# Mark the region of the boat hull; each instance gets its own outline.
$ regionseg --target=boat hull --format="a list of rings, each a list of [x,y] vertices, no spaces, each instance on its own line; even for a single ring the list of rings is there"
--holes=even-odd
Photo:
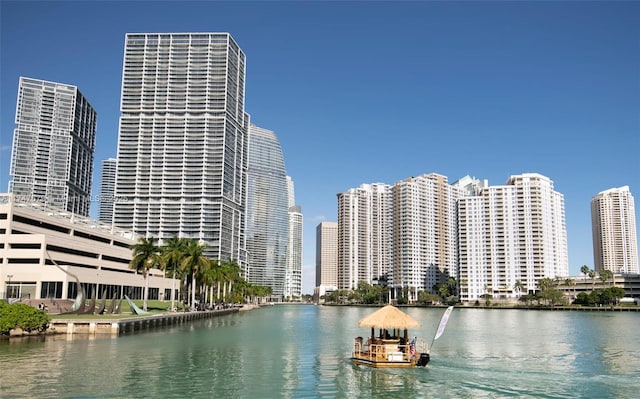
[[[369,356],[365,354],[354,354],[351,358],[353,364],[375,368],[403,368],[426,367],[430,359],[429,353],[423,353],[418,356],[407,359],[397,360],[391,360],[374,356]]]

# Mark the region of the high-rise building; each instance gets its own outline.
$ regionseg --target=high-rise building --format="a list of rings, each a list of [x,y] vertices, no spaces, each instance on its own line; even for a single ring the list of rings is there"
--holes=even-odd
[[[162,241],[175,236],[197,240],[206,245],[205,256],[224,262],[232,260],[245,267],[243,227],[246,189],[248,116],[245,112],[245,55],[229,33],[136,33],[126,35],[125,42],[116,182],[116,201],[114,205],[114,225],[132,230],[139,235],[157,237]]]
[[[85,216],[89,215],[97,114],[76,86],[22,77],[19,82],[12,156],[10,168],[12,179],[9,184],[9,191],[22,200],[39,202],[66,210],[75,214]]]
[[[288,208],[289,221],[288,222],[289,240],[287,250],[286,283],[285,281],[285,298],[297,299],[301,298],[302,292],[302,268],[303,246],[303,216],[301,206],[295,205],[295,196],[294,183],[290,176],[287,176]]]
[[[459,270],[460,300],[465,301],[477,300],[486,296],[500,299],[513,299],[524,293],[537,291],[540,278],[568,277],[568,258],[563,195],[554,190],[553,182],[548,178],[539,174],[528,173],[509,177],[506,185],[483,187],[477,196],[460,197],[458,204]]]
[[[286,275],[285,294],[285,298],[298,299],[302,296],[302,268],[303,246],[303,216],[301,207],[296,205],[289,208],[289,241],[288,245]]]
[[[460,189],[464,194],[473,196],[478,195],[482,188],[488,187],[488,180],[480,180],[475,178],[467,175],[450,184],[453,186]]]
[[[114,197],[115,191],[116,167],[116,158],[110,158],[102,161],[101,180],[101,189],[99,199],[98,220],[102,222],[111,224],[112,222]]]
[[[391,193],[390,186],[380,183],[362,185],[358,188],[353,188],[337,195],[338,199],[338,288],[348,290],[356,289],[361,281],[371,284],[380,280],[387,280],[391,262],[391,220]]]
[[[616,274],[626,274],[639,273],[637,236],[634,199],[627,185],[619,188],[614,188],[601,192],[594,196],[591,202],[592,229],[593,237],[594,265],[596,272],[608,270]]]
[[[290,176],[286,176],[287,190],[287,198],[288,206],[291,207],[296,205],[295,200],[295,186],[293,181],[291,177]]]
[[[338,223],[325,221],[320,223],[316,228],[316,259],[315,282],[314,296],[316,301],[328,291],[333,291],[337,290],[338,284]]]
[[[289,236],[288,226],[289,222],[289,197],[284,160],[280,144],[274,132],[250,124],[249,133],[249,147],[247,181],[246,232],[247,265],[245,275],[246,280],[255,285],[271,287],[273,299],[282,300],[285,296],[285,287],[287,279],[287,260]]]
[[[394,184],[393,189],[393,271],[390,284],[394,289],[394,298],[407,294],[409,302],[417,300],[417,296],[420,291],[433,292],[433,287],[437,284],[447,283],[449,278],[457,278],[457,201],[461,195],[461,190],[448,184],[447,177],[433,173],[409,178]]]

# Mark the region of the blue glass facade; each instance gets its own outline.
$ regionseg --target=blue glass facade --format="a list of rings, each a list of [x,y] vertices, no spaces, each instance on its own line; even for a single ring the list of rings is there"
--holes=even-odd
[[[283,300],[285,284],[288,237],[288,190],[284,160],[280,144],[275,134],[271,131],[252,125],[249,129],[246,222],[246,234],[247,264],[245,272],[245,277],[251,284],[271,287],[273,300]]]

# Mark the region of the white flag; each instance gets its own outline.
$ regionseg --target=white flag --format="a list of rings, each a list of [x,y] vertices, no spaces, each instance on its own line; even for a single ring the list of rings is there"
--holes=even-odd
[[[442,317],[435,336],[434,340],[438,339],[443,333],[444,331],[450,315],[454,307],[455,306],[451,306],[447,308]]]

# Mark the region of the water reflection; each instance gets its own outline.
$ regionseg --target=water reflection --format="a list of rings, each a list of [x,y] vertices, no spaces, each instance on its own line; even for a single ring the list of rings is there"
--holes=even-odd
[[[640,314],[605,314],[467,309],[455,309],[445,333],[434,345],[430,366],[425,369],[375,369],[352,365],[349,359],[353,338],[370,332],[357,326],[358,320],[371,313],[372,308],[297,306],[277,306],[114,338],[88,339],[79,335],[70,341],[64,336],[30,338],[0,342],[0,390],[2,397],[85,397],[108,398],[149,397],[178,398],[332,398],[341,397],[410,398],[543,397],[554,398],[603,397],[632,398],[640,389],[640,343],[636,337]],[[406,311],[423,324],[415,333],[430,343],[443,310],[412,308]]]

